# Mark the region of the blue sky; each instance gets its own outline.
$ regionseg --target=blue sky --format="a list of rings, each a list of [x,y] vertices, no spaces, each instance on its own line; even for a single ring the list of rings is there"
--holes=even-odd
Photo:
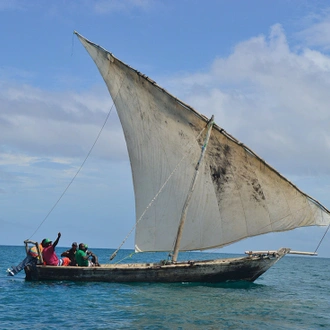
[[[252,0],[216,1],[179,0],[156,1],[147,0],[71,1],[30,1],[0,0],[0,64],[0,245],[21,245],[25,238],[40,240],[45,237],[55,238],[58,231],[62,231],[61,246],[69,246],[72,241],[84,241],[92,247],[117,248],[132,228],[135,220],[132,180],[124,138],[115,110],[113,110],[98,142],[80,173],[51,213],[47,216],[70,182],[88,153],[112,105],[104,83],[95,66],[72,32],[76,30],[87,38],[107,49],[120,59],[147,75],[169,91],[207,116],[215,115],[216,123],[248,146],[303,190],[329,208],[330,140],[330,75],[330,5],[328,1],[279,0],[275,1]],[[248,249],[275,249],[284,246],[297,250],[314,251],[327,228],[304,228],[292,232],[248,239],[219,251],[239,253]],[[321,256],[330,257],[330,238],[327,234],[319,250]],[[132,234],[123,248],[134,248]]]

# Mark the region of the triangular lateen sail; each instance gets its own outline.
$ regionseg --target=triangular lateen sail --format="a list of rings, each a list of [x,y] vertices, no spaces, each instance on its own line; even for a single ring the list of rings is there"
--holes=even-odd
[[[95,62],[104,79],[116,106],[124,132],[132,169],[135,197],[137,220],[179,163],[180,165],[155,201],[149,208],[136,228],[136,251],[172,251],[182,209],[200,153],[203,135],[196,139],[209,120],[168,93],[147,77],[123,63],[108,52],[77,34],[80,40]],[[199,250],[224,246],[245,238],[271,232],[284,231],[304,226],[319,225],[328,225],[330,221],[329,211],[310,197],[302,192],[256,155],[219,127],[214,125],[195,191],[190,204],[181,244],[181,250]]]

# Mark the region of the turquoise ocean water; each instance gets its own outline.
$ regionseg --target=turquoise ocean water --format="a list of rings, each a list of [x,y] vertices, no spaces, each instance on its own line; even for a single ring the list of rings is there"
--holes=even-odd
[[[171,284],[136,284],[53,282],[25,282],[23,272],[14,277],[6,276],[6,269],[13,264],[19,263],[24,257],[24,247],[0,246],[1,255],[0,280],[0,329],[214,329],[330,329],[330,258],[286,256],[254,283],[219,284],[213,285],[183,283]],[[167,258],[165,254],[135,254],[126,262],[157,261]],[[107,249],[92,249],[99,257],[101,263],[107,263],[113,250]],[[209,255],[204,253],[182,253],[180,258],[192,260]],[[129,250],[122,250],[117,257],[117,262],[134,251]],[[212,254],[212,257],[231,257],[234,255]],[[58,247],[56,252],[59,254],[65,249]]]

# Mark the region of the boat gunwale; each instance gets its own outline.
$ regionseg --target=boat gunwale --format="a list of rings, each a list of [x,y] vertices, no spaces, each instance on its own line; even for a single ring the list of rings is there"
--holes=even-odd
[[[72,266],[57,266],[43,265],[39,264],[35,266],[39,268],[56,269],[78,269],[83,271],[86,270],[92,270],[117,269],[133,269],[131,268],[140,269],[168,268],[188,267],[195,266],[208,266],[212,264],[216,265],[221,264],[228,264],[238,263],[244,261],[252,260],[257,261],[261,259],[269,259],[273,256],[246,256],[242,257],[226,258],[207,260],[195,260],[181,261],[174,263],[159,262],[147,263],[132,263],[102,264],[99,266],[90,267]],[[278,257],[272,257],[277,259]]]

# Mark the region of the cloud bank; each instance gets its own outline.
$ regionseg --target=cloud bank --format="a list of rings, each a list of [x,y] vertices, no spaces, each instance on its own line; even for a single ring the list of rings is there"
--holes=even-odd
[[[317,175],[328,175],[330,171],[330,133],[329,129],[330,119],[329,105],[330,101],[330,57],[326,53],[300,45],[298,49],[292,50],[289,45],[284,31],[281,25],[277,24],[272,27],[268,36],[261,35],[239,43],[227,58],[217,58],[208,72],[201,72],[187,75],[183,78],[169,79],[167,85],[180,93],[183,98],[197,110],[210,116],[214,113],[216,122],[222,127],[254,150],[269,163],[274,164],[287,174],[306,175],[313,173]]]

